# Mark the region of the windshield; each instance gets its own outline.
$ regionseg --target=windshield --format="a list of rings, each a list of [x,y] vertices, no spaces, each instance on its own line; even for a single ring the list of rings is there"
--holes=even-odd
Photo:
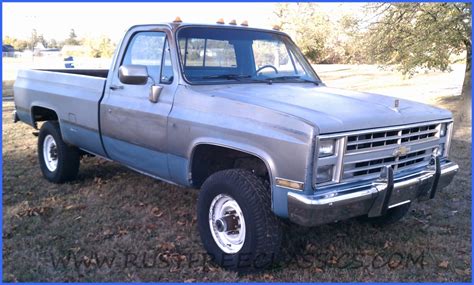
[[[186,27],[180,30],[177,35],[182,69],[185,77],[189,82],[201,84],[212,83],[271,82],[308,82],[319,83],[319,79],[301,53],[288,37],[276,33],[232,28]]]

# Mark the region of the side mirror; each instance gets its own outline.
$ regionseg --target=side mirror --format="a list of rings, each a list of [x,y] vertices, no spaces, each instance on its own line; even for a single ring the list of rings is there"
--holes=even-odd
[[[147,67],[143,65],[122,65],[119,69],[119,78],[122,83],[126,84],[139,85],[143,85],[147,83],[149,77]]]

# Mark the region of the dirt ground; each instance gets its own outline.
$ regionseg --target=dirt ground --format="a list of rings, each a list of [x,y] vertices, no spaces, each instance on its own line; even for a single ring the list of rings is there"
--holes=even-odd
[[[50,184],[41,176],[36,153],[36,137],[32,135],[33,128],[21,123],[13,124],[11,120],[12,101],[4,101],[2,106],[3,204],[3,281],[47,281],[51,282],[132,281],[313,281],[352,282],[375,281],[410,282],[425,281],[471,281],[471,123],[456,122],[450,158],[460,164],[460,171],[450,186],[438,192],[436,199],[414,205],[406,218],[394,225],[383,228],[375,228],[356,220],[351,220],[313,228],[306,228],[293,225],[286,226],[282,261],[273,268],[260,273],[240,276],[216,267],[208,259],[201,244],[196,223],[196,203],[198,190],[180,188],[143,176],[115,163],[95,158],[83,158],[77,181],[61,185]],[[422,100],[450,109],[457,115],[458,98],[451,96],[438,98],[433,94]],[[327,70],[321,73],[328,78],[328,85],[339,85],[337,77],[331,78],[337,70]]]

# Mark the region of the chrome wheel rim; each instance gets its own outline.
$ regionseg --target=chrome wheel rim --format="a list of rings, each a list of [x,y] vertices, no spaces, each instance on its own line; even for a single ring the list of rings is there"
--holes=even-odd
[[[58,161],[58,157],[57,146],[55,141],[52,135],[47,135],[44,140],[43,145],[43,156],[45,164],[49,171],[53,172],[57,169]]]
[[[245,220],[241,209],[237,202],[230,196],[223,194],[218,194],[212,201],[209,210],[209,223],[212,236],[219,248],[226,253],[231,254],[239,252],[243,247],[245,240],[246,229]]]

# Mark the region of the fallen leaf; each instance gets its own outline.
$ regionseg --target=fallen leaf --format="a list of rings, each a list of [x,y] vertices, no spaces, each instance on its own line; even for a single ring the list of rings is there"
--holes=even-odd
[[[117,233],[118,237],[120,237],[128,234],[128,230],[124,229],[119,229],[118,234]]]
[[[144,227],[148,230],[153,230],[157,229],[157,225],[153,224],[148,224]]]
[[[104,231],[103,234],[106,238],[111,238],[109,237],[113,236],[113,232],[109,229],[108,229]]]
[[[159,248],[165,251],[170,251],[175,249],[175,244],[172,242],[165,242],[161,244],[160,244]]]
[[[446,269],[447,267],[448,269],[449,261],[443,261],[439,263],[438,266],[438,267]]]
[[[264,274],[263,277],[265,280],[272,280],[275,278],[271,275],[269,274]]]
[[[151,212],[154,216],[159,217],[161,217],[163,214],[162,210],[161,212],[159,208],[155,207],[153,208],[152,208]]]

